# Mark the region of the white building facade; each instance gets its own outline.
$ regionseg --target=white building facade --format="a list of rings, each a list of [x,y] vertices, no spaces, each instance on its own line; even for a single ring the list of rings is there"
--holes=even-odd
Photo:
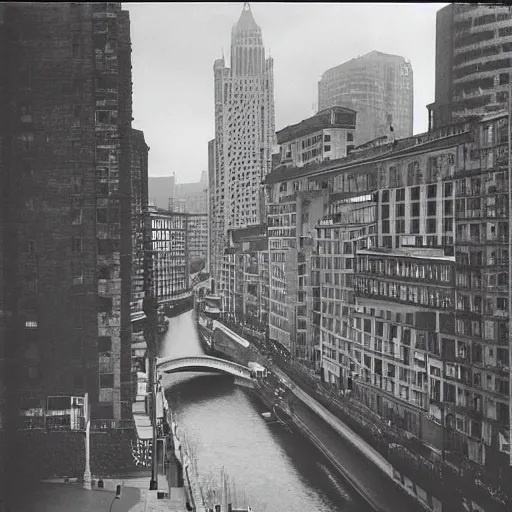
[[[231,67],[226,67],[224,58],[214,61],[215,103],[215,136],[213,161],[209,171],[214,173],[210,178],[210,231],[212,239],[211,256],[211,272],[221,294],[226,285],[223,270],[223,255],[228,242],[227,230],[257,225],[264,221],[264,196],[261,186],[262,179],[271,171],[273,149],[275,142],[273,60],[265,57],[261,30],[255,21],[247,2],[239,19],[232,31],[231,46]]]

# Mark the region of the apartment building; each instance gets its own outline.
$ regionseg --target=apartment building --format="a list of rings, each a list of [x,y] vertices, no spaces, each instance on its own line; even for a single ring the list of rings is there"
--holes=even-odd
[[[331,190],[334,184],[329,175],[369,173],[370,196],[359,193],[359,199],[330,195],[324,216],[317,225],[317,248],[314,271],[319,273],[321,303],[320,322],[323,379],[339,389],[348,389],[377,413],[409,431],[444,454],[455,465],[465,457],[478,464],[494,468],[508,465],[510,401],[509,397],[508,282],[506,275],[508,262],[507,157],[507,115],[502,112],[353,154],[344,163],[313,170],[317,180],[327,180],[326,189]]]
[[[413,132],[413,72],[411,64],[402,57],[374,51],[353,59],[324,72],[318,84],[318,107],[320,111],[330,107],[337,106],[353,109],[357,112],[358,128],[355,137],[356,146],[389,134],[389,127],[393,126],[396,137],[401,138],[411,136]]]
[[[224,58],[216,60],[214,65],[215,121],[215,143],[208,148],[214,152],[214,165],[209,167],[211,184],[209,194],[210,222],[215,231],[212,235],[212,276],[227,301],[230,276],[221,268],[225,249],[229,245],[228,230],[258,225],[264,222],[264,198],[261,187],[262,180],[271,170],[273,149],[275,140],[274,111],[273,59],[266,58],[261,29],[256,23],[248,3],[246,3],[239,19],[233,28],[231,36],[231,66],[227,68]]]
[[[8,347],[12,361],[7,372],[9,391],[21,413],[43,418],[50,396],[66,397],[70,409],[73,396],[82,397],[89,392],[92,419],[122,420],[131,418],[130,323],[132,230],[130,152],[132,105],[129,16],[119,3],[65,3],[59,4],[13,3],[5,6],[1,31],[3,52],[0,62],[2,93],[0,100],[1,135],[6,149],[1,163],[7,186],[2,191],[6,237],[10,243],[4,257],[5,322],[6,340],[16,340],[16,346]]]
[[[507,6],[476,4],[451,4],[438,11],[436,23],[436,59],[435,82],[435,102],[427,107],[429,111],[429,130],[474,115],[483,115],[486,111],[506,108],[508,100],[509,80],[512,52],[512,37],[511,14]]]
[[[268,242],[266,225],[261,225],[229,231],[230,242],[224,257],[224,267],[230,276],[228,294],[229,299],[226,303],[225,313],[235,320],[241,320],[257,328],[267,324],[269,307],[268,274]]]
[[[204,214],[188,214],[188,253],[191,263],[206,262],[208,254],[208,216],[205,212]]]
[[[350,356],[352,349],[350,339],[350,318],[357,316],[354,304],[354,274],[356,266],[355,256],[357,251],[377,246],[377,204],[375,194],[366,194],[358,196],[331,198],[325,206],[323,216],[316,225],[316,249],[313,259],[313,273],[319,289],[315,311],[319,334],[318,338],[318,346],[321,351],[321,367],[324,381],[339,389],[352,389],[352,372],[356,370]]]
[[[318,302],[319,284],[312,276],[312,257],[314,249],[314,233],[316,222],[323,216],[325,203],[330,195],[325,182],[308,178],[315,167],[332,159],[337,160],[346,156],[353,147],[352,142],[356,125],[356,113],[349,109],[334,107],[326,110],[297,124],[285,128],[277,134],[280,150],[281,165],[276,167],[264,181],[267,197],[267,212],[269,259],[269,336],[306,364],[310,365],[319,360],[319,339],[318,322],[314,322],[315,312],[314,304]]]
[[[190,291],[190,263],[188,251],[188,215],[184,213],[178,213],[149,206],[149,220],[151,227],[151,247],[152,253],[153,287],[156,300],[160,305],[171,303],[187,295]]]
[[[289,126],[277,132],[277,141],[280,147],[280,163],[287,166],[300,167],[313,163],[342,158],[354,149],[354,140],[356,125],[356,112],[350,109],[339,107],[333,107],[322,111],[311,117],[297,124]]]

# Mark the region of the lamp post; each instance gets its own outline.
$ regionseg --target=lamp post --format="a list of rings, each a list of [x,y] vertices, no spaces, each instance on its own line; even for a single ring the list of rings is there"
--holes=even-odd
[[[92,478],[90,468],[90,417],[89,396],[86,391],[84,398],[84,409],[85,431],[85,466],[83,478],[84,480],[83,487],[87,490],[92,490]]]
[[[151,230],[151,219],[147,208],[143,213],[144,225],[144,304],[143,308],[146,315],[146,330],[145,335],[147,347],[148,361],[148,378],[150,387],[151,407],[151,418],[153,438],[150,490],[157,490],[157,472],[155,469],[157,458],[156,406],[156,345],[158,313],[158,305],[154,297],[153,274],[153,256]]]

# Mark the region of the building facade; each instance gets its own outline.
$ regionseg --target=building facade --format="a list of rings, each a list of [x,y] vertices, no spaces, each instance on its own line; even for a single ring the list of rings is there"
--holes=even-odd
[[[208,216],[205,212],[204,214],[188,214],[188,256],[191,263],[204,261],[206,263],[208,252]]]
[[[4,254],[6,340],[16,340],[16,346],[8,347],[11,359],[6,375],[14,401],[16,410],[42,416],[51,396],[82,397],[89,392],[92,419],[131,419],[130,321],[132,228],[130,155],[131,117],[131,70],[129,16],[119,3],[12,4],[5,6],[1,28],[3,50],[0,65],[2,95],[0,99],[1,136],[7,148],[2,157],[2,169],[7,185],[2,191],[8,201],[2,201],[6,237],[10,247]]]
[[[413,130],[413,71],[410,63],[402,57],[374,51],[344,63],[323,73],[318,85],[318,105],[319,111],[335,106],[351,108],[357,112],[357,129],[354,142],[357,146],[387,134],[391,125],[397,138],[412,136]]]
[[[245,4],[239,20],[232,30],[231,43],[231,67],[227,67],[223,58],[214,62],[215,120],[215,165],[209,169],[214,171],[213,185],[210,189],[210,199],[211,224],[214,230],[212,240],[213,278],[222,291],[226,285],[227,274],[223,274],[221,264],[225,249],[229,243],[227,230],[261,224],[264,217],[264,196],[261,189],[261,181],[271,169],[275,132],[274,123],[273,60],[265,57],[261,30],[255,21],[249,6]]]
[[[500,112],[407,138],[374,143],[343,158],[302,167],[280,167],[267,177],[269,260],[269,336],[289,350],[293,357],[320,368],[323,381],[337,391],[348,391],[373,411],[412,434],[457,467],[467,463],[494,471],[508,466],[510,445],[510,361],[508,325],[508,241],[507,114]],[[307,221],[312,221],[310,233],[303,228]],[[306,253],[309,238],[312,250]]]
[[[512,54],[512,39],[511,14],[507,6],[489,5],[451,4],[437,11],[436,35],[435,103],[427,106],[429,112],[429,129],[433,129],[473,115],[482,115],[489,110],[507,108],[509,85],[510,61]]]
[[[188,295],[190,291],[190,261],[188,251],[188,214],[149,207],[149,214],[151,229],[151,241],[153,280],[153,287],[156,300],[160,305],[165,305]]]

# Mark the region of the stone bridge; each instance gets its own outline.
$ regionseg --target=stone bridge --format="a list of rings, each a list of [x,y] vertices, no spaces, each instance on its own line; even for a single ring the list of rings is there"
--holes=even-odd
[[[188,357],[182,357],[178,358],[172,357],[157,358],[157,371],[163,373],[194,372],[215,372],[230,375],[235,378],[235,383],[251,388],[253,383],[250,369],[239,364],[214,357],[208,356],[190,356]]]

